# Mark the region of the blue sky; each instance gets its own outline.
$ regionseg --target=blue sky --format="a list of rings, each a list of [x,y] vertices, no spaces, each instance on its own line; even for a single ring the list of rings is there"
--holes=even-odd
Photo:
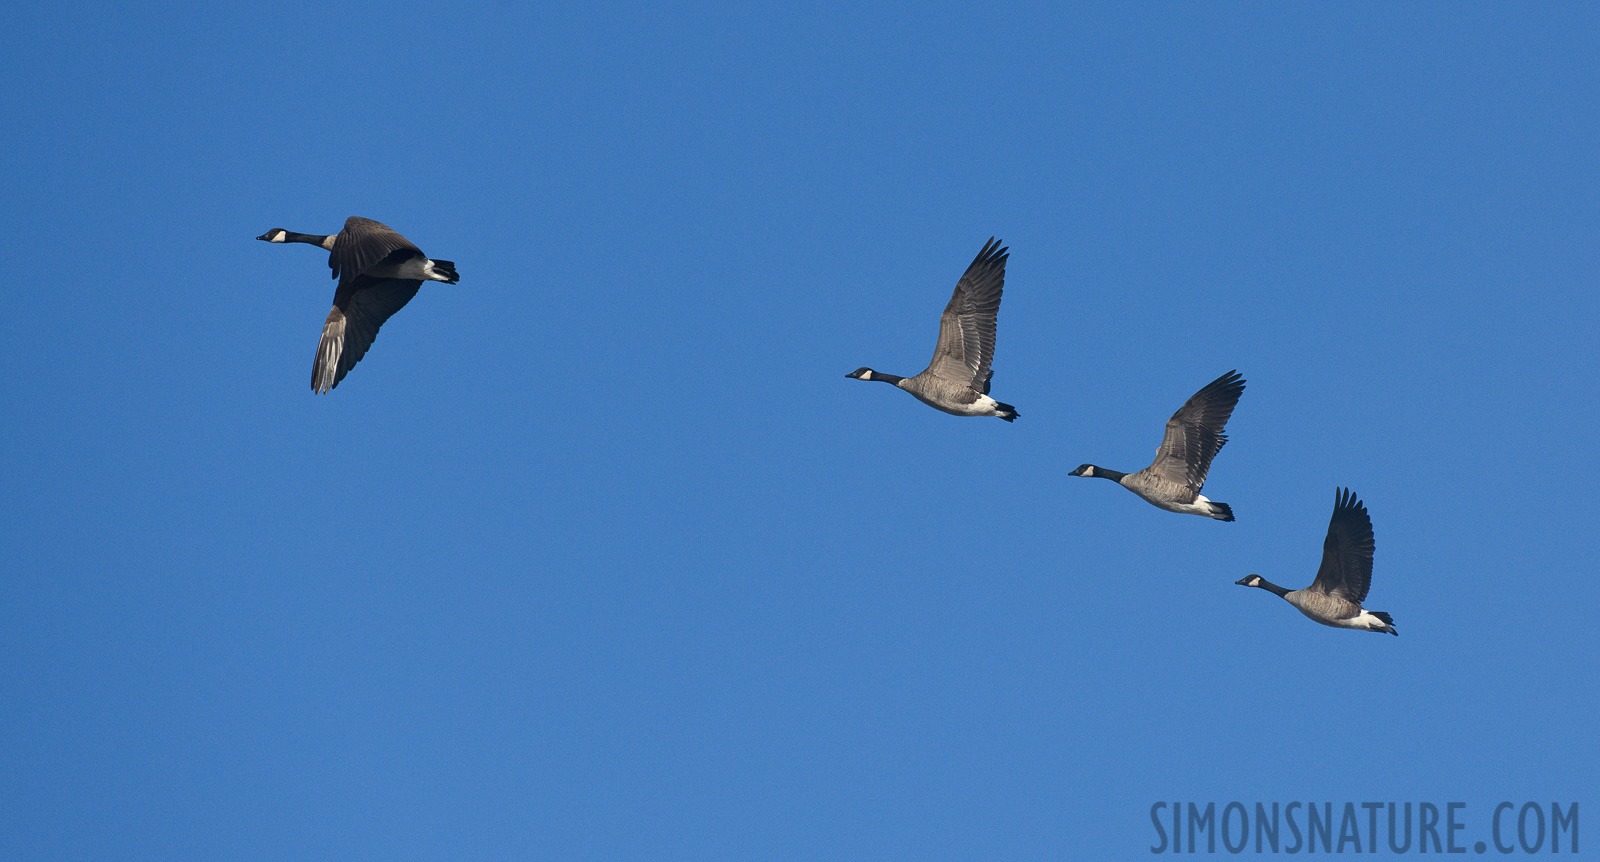
[[[1579,4],[729,6],[296,4],[103,8],[67,3],[8,8],[0,112],[7,290],[0,293],[3,596],[0,600],[0,855],[22,859],[1074,859],[1149,856],[1154,801],[1464,801],[1470,843],[1498,801],[1599,802],[1596,462],[1600,106],[1595,99],[1600,10]],[[351,214],[380,219],[461,271],[460,285],[427,284],[334,394],[312,396],[308,369],[334,286],[317,249],[254,242],[269,227],[330,234]],[[926,364],[950,287],[991,234],[1011,246],[992,393],[1021,411],[1016,424],[944,416],[889,388],[844,379],[858,365],[909,375]],[[1130,471],[1150,463],[1165,419],[1192,391],[1233,367],[1250,381],[1205,491],[1237,512],[1235,524],[1164,513],[1107,484],[1066,476],[1082,461]],[[1401,638],[1325,629],[1235,580],[1251,571],[1292,587],[1313,578],[1336,485],[1366,500],[1378,537],[1370,607],[1393,613]]]

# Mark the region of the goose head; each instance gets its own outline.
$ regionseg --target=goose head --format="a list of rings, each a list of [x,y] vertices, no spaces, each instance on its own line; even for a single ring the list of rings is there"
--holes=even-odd
[[[288,233],[285,229],[276,228],[268,231],[262,235],[257,237],[258,240],[276,243],[282,243],[287,241]]]
[[[1238,585],[1250,587],[1260,587],[1264,580],[1257,574],[1250,574],[1235,582]]]
[[[874,371],[867,367],[861,367],[854,371],[847,374],[847,378],[851,378],[869,381],[873,379]]]
[[[1070,473],[1069,476],[1093,477],[1096,475],[1095,470],[1097,469],[1094,465],[1088,464],[1082,464]]]

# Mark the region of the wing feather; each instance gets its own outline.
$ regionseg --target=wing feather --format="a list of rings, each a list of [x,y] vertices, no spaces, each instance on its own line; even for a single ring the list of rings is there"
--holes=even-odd
[[[928,371],[935,376],[965,385],[986,394],[992,374],[991,364],[995,346],[998,309],[1001,301],[1008,250],[992,237],[984,246],[959,281],[941,317],[939,338]]]
[[[1245,388],[1245,381],[1236,370],[1227,373],[1208,384],[1192,396],[1167,422],[1163,441],[1149,470],[1167,480],[1183,484],[1198,493],[1204,485],[1212,460],[1228,440],[1223,430]]]
[[[329,265],[333,272],[333,277],[339,279],[342,287],[374,266],[396,252],[410,252],[397,256],[402,259],[422,255],[420,249],[388,226],[373,220],[353,216],[347,219],[344,229],[336,235],[329,259]]]
[[[1349,489],[1337,489],[1336,502],[1325,540],[1323,558],[1315,580],[1308,589],[1341,598],[1359,605],[1369,593],[1375,543],[1370,517],[1363,503]]]
[[[322,394],[334,388],[363,357],[375,339],[379,329],[386,320],[410,301],[419,290],[422,281],[406,279],[376,279],[358,275],[354,280],[342,285],[336,295],[334,305],[326,320],[314,363],[312,389]]]

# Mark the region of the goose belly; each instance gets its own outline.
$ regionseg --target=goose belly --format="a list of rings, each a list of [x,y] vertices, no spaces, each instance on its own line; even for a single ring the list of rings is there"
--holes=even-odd
[[[907,385],[913,378],[897,384],[924,403],[941,411],[957,416],[997,416],[999,402],[986,395],[979,395],[969,389],[957,386],[941,387],[924,392],[921,386],[915,388]],[[975,395],[975,400],[967,401]]]
[[[923,402],[940,410],[954,415],[967,416],[995,416],[998,412],[998,402],[986,395],[980,395],[977,400],[970,404],[948,403],[941,403],[922,398]]]
[[[1369,620],[1381,626],[1381,622],[1358,606],[1334,596],[1300,590],[1290,592],[1285,598],[1304,615],[1317,623],[1332,627],[1362,629],[1368,629],[1369,625],[1363,620]]]
[[[1211,511],[1208,498],[1194,493],[1187,487],[1150,476],[1142,476],[1136,473],[1124,477],[1119,483],[1139,497],[1161,509],[1177,513],[1210,516]]]

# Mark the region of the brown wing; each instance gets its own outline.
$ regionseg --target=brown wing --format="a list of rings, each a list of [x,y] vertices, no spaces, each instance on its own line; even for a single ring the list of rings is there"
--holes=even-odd
[[[422,255],[421,250],[392,229],[376,221],[359,217],[349,217],[343,229],[335,238],[328,262],[334,277],[340,279],[341,287],[396,252],[409,252],[396,256],[401,259]]]
[[[415,296],[421,285],[421,280],[391,279],[375,279],[358,275],[354,280],[342,284],[336,295],[333,307],[326,320],[314,363],[312,390],[323,394],[335,387],[362,358],[375,339],[381,325]]]
[[[1308,589],[1342,598],[1360,605],[1369,593],[1375,543],[1370,517],[1362,502],[1349,489],[1337,489],[1336,504],[1325,539],[1323,559],[1315,580]]]
[[[1230,371],[1208,384],[1195,394],[1168,420],[1163,441],[1149,470],[1168,480],[1184,484],[1196,492],[1201,491],[1213,459],[1227,441],[1224,428],[1245,388],[1245,380],[1235,371]]]
[[[991,237],[960,279],[941,317],[940,332],[934,356],[927,369],[935,375],[987,394],[996,337],[998,307],[1001,301],[1008,250]]]

